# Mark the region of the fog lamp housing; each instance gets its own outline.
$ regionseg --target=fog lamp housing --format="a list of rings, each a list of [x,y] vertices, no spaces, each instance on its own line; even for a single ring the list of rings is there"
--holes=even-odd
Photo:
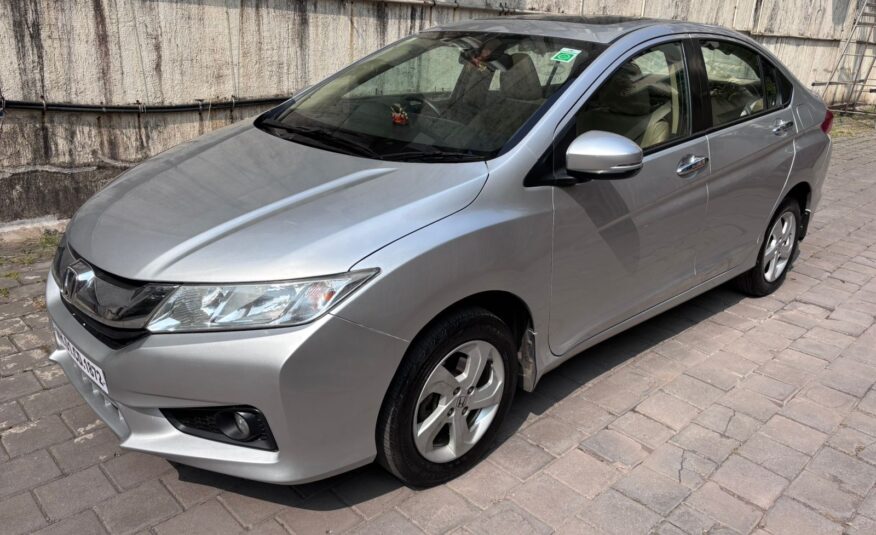
[[[277,447],[266,418],[258,409],[248,406],[226,406],[223,407],[173,408],[161,409],[162,413],[175,428],[184,433],[215,441],[263,450],[276,451]]]

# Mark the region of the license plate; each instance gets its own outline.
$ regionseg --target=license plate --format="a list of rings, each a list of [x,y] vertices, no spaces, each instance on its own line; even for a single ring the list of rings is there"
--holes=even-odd
[[[67,338],[67,337],[56,328],[55,333],[57,338],[61,344],[66,350],[71,359],[75,362],[82,372],[106,394],[108,394],[108,390],[103,371],[94,363],[82,354]]]

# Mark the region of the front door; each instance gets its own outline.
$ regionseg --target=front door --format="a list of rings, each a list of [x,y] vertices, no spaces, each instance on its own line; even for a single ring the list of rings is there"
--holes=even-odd
[[[698,237],[706,212],[706,180],[709,174],[707,141],[704,136],[692,137],[689,83],[681,41],[652,46],[621,65],[577,112],[565,143],[589,129],[615,132],[638,142],[645,152],[644,169],[629,179],[595,180],[564,188],[555,188],[554,243],[549,341],[553,352],[561,356],[595,335],[689,288],[694,278]],[[565,154],[565,148],[560,144],[555,154]]]

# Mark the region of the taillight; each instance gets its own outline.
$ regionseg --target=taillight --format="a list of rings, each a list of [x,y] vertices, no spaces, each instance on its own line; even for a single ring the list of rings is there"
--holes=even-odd
[[[827,110],[823,121],[821,124],[821,129],[825,134],[829,134],[832,128],[833,123],[834,115],[830,110]]]

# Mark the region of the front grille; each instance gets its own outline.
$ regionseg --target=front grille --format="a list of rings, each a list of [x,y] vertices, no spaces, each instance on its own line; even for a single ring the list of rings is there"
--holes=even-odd
[[[63,298],[62,302],[76,321],[88,331],[91,335],[110,348],[115,350],[123,348],[136,341],[149,335],[149,331],[145,329],[122,329],[116,328],[102,324],[96,321],[79,311]]]
[[[60,290],[62,302],[80,325],[96,338],[112,349],[119,349],[150,334],[145,327],[149,317],[168,294],[175,289],[176,285],[135,281],[116,276],[91,265],[68,246],[65,240],[61,242],[53,262],[52,275]]]
[[[211,440],[253,448],[273,451],[277,450],[276,443],[264,415],[257,409],[247,406],[230,406],[227,407],[161,409],[162,413],[174,427],[185,433]],[[221,413],[229,413],[236,411],[244,411],[255,415],[256,426],[253,430],[253,438],[243,441],[230,438],[224,434],[218,422],[218,418]]]

